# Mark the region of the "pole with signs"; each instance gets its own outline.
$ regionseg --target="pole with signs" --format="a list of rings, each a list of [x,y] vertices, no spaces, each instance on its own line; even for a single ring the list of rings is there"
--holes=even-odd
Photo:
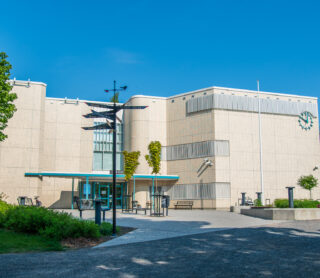
[[[117,174],[116,165],[117,139],[117,120],[121,122],[121,121],[116,115],[120,110],[127,109],[144,109],[148,106],[128,106],[124,104],[116,104],[116,93],[122,90],[126,90],[128,86],[123,86],[119,88],[116,87],[116,81],[114,81],[114,85],[113,89],[109,90],[105,90],[105,92],[113,91],[114,95],[113,100],[113,105],[87,102],[86,104],[91,107],[103,108],[106,111],[98,112],[92,109],[90,114],[84,115],[85,118],[104,118],[107,122],[101,124],[90,127],[83,127],[84,130],[108,129],[113,132],[113,138],[112,165],[112,178],[113,182],[112,189],[112,197],[113,219],[113,235],[116,235],[116,172]],[[108,121],[111,120],[112,122]]]

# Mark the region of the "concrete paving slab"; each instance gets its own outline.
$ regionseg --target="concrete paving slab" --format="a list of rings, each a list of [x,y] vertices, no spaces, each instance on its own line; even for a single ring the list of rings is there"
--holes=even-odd
[[[266,220],[247,216],[225,211],[211,210],[169,210],[169,216],[165,217],[152,217],[148,215],[117,212],[117,225],[136,228],[137,229],[125,235],[101,244],[96,247],[102,247],[119,245],[133,243],[149,241],[182,236],[223,230],[235,228],[242,228],[275,224],[283,221]],[[88,219],[94,219],[94,211],[83,211],[83,218]],[[112,213],[110,210],[106,215],[106,219],[108,222],[112,222]],[[79,216],[79,212],[76,210],[67,210],[75,216]]]

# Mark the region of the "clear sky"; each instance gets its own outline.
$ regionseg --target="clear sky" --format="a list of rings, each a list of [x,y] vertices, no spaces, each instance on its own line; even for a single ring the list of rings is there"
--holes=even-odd
[[[105,100],[110,99],[103,90],[112,87],[114,78],[121,85],[128,85],[128,91],[120,97],[122,101],[132,94],[143,94],[161,96],[167,96],[211,86],[220,86],[256,90],[256,79],[260,80],[261,90],[277,92],[319,96],[320,78],[320,1],[242,0],[197,1],[179,0],[135,0],[119,1],[28,0],[0,0],[1,13],[0,20],[0,50],[7,53],[13,66],[12,77],[24,80],[29,79],[48,83],[47,96],[75,98],[95,100]]]

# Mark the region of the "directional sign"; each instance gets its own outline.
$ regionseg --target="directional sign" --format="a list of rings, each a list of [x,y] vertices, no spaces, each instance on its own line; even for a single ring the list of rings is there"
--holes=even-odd
[[[85,130],[94,130],[109,129],[114,129],[113,126],[115,126],[111,123],[112,124],[108,123],[104,123],[102,124],[89,127],[81,127]]]
[[[108,122],[88,127],[81,127],[85,130],[91,130],[110,129],[109,133],[113,131],[113,140],[112,163],[112,174],[113,176],[112,189],[114,193],[116,190],[116,171],[117,173],[116,167],[117,163],[116,162],[116,150],[117,142],[116,144],[117,139],[116,132],[116,121],[122,122],[117,116],[117,112],[123,109],[144,109],[149,106],[127,106],[124,104],[120,104],[115,103],[111,104],[105,104],[89,102],[86,102],[87,106],[108,109],[110,110],[99,112],[92,110],[90,114],[84,115],[85,118],[103,118]],[[113,194],[112,198],[113,216],[113,235],[117,234],[116,233],[116,194]],[[114,97],[115,99],[115,94],[119,91],[128,89],[126,85],[116,89],[116,81],[114,81],[114,88],[110,90],[104,90],[107,92],[111,91],[114,92]],[[111,124],[108,119],[112,121]]]
[[[82,115],[86,118],[104,118],[106,117],[111,118],[109,117],[113,116],[113,112],[111,111],[107,111],[99,112],[92,110],[91,109],[92,113],[86,115]]]
[[[114,110],[119,111],[122,109],[144,109],[148,107],[149,106],[126,106],[125,104],[121,105],[116,105],[116,106],[105,104],[91,103],[87,102],[85,103],[89,106],[103,108],[112,109],[114,112]]]

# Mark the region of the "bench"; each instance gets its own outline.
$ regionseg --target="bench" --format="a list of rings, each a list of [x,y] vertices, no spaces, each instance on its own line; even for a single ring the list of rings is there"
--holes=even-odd
[[[183,200],[185,201],[177,201],[177,203],[175,205],[175,209],[180,208],[190,208],[192,211],[193,201],[187,201]]]
[[[148,209],[146,208],[142,208],[141,205],[138,204],[138,201],[132,201],[132,211],[136,210],[135,211],[136,215],[138,212],[139,211],[144,211],[145,215],[146,215]]]
[[[83,199],[81,199],[77,196],[74,196],[74,201],[77,205],[77,210],[78,208],[80,215],[81,220],[82,218],[82,211],[87,210],[93,210],[94,208],[93,204],[93,200],[91,199],[87,200]],[[105,212],[111,210],[108,208],[101,207],[101,211],[103,212],[103,221],[105,221]]]

